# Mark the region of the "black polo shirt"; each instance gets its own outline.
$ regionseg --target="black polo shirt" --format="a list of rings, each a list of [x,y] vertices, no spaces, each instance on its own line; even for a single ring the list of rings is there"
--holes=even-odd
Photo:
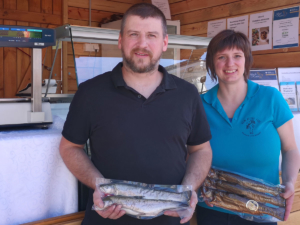
[[[186,145],[198,145],[210,140],[211,136],[209,127],[199,94],[193,85],[173,75],[168,74],[164,68],[159,65],[159,71],[163,73],[163,80],[149,98],[147,99],[133,89],[126,85],[122,75],[122,63],[119,63],[112,71],[100,75],[81,84],[72,101],[62,134],[69,141],[78,144],[83,144],[90,138],[92,162],[105,178],[142,182],[152,184],[181,184],[186,170],[186,161],[187,152]],[[168,225],[179,224],[179,218],[163,216],[150,220],[139,220],[126,215],[117,220],[103,219],[98,214],[91,210],[93,203],[92,195],[93,191],[91,189],[83,225],[124,225],[153,224]]]

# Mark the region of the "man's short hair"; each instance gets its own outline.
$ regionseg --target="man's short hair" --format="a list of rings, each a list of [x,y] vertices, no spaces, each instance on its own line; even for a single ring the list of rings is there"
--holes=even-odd
[[[163,37],[165,37],[167,33],[167,28],[166,19],[162,11],[155,6],[151,4],[147,3],[140,3],[132,6],[127,10],[123,16],[122,22],[121,25],[121,31],[120,29],[121,37],[123,34],[125,25],[127,17],[130,16],[138,16],[142,18],[142,19],[151,18],[155,18],[160,19],[162,23]]]
[[[207,49],[206,64],[207,69],[209,74],[212,79],[213,80],[217,80],[217,75],[215,71],[214,62],[214,58],[217,52],[223,51],[223,50],[227,49],[231,49],[235,48],[243,51],[245,58],[245,65],[244,78],[246,82],[249,76],[251,67],[253,62],[253,60],[250,43],[246,35],[240,32],[236,32],[232,30],[223,30],[214,37],[210,42]]]

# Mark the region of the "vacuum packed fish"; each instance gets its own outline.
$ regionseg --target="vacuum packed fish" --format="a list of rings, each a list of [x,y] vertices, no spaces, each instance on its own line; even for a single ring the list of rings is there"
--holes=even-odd
[[[182,202],[178,202],[169,200],[161,200],[147,199],[131,197],[117,196],[108,196],[103,199],[104,207],[102,210],[110,206],[115,204],[118,205],[122,205],[121,209],[125,211],[127,214],[135,216],[140,216],[152,218],[157,216],[163,214],[164,211],[171,210],[184,210],[188,208],[190,206],[187,204]],[[101,210],[101,209],[97,207],[97,210]]]
[[[284,188],[283,187],[271,186],[265,184],[236,174],[215,169],[211,169],[208,174],[209,179],[210,178],[217,179],[240,185],[244,187],[252,189],[259,192],[272,194],[273,195],[278,196],[279,194],[284,192]]]
[[[264,204],[242,197],[238,195],[232,194],[226,192],[205,188],[207,187],[202,187],[202,193],[210,203],[216,206],[226,209],[238,212],[243,213],[262,216],[264,214],[266,214],[274,217],[279,219],[279,220],[283,221],[285,213],[285,208],[280,207],[278,208],[269,207]]]
[[[285,199],[279,196],[273,196],[269,195],[253,190],[244,188],[244,187],[238,184],[232,184],[222,180],[218,180],[207,178],[206,179],[203,185],[206,187],[214,189],[223,190],[234,194],[241,195],[253,200],[264,203],[269,203],[278,206],[284,207],[285,205]]]
[[[135,197],[140,197],[144,199],[165,200],[180,202],[188,203],[190,199],[192,191],[187,191],[179,193],[166,191],[157,190],[135,185],[130,184],[118,183],[110,183],[108,184],[103,184],[99,185],[99,190],[104,193],[106,194],[122,196]]]

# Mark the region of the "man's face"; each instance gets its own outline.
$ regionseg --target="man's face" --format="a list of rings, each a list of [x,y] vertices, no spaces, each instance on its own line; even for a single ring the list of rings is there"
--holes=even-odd
[[[120,33],[118,46],[122,52],[124,65],[128,68],[137,73],[144,73],[153,71],[154,69],[158,67],[159,61],[163,51],[167,51],[168,36],[163,37],[163,32],[162,23],[160,19],[155,18],[151,18],[143,19],[138,16],[129,16],[127,17],[122,37]]]

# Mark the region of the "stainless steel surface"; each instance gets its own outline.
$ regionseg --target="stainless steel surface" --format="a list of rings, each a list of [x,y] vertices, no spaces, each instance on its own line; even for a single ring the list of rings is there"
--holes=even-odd
[[[12,102],[30,102],[31,100],[31,98],[0,98],[0,105],[3,101],[3,103]]]
[[[42,112],[42,96],[41,98],[42,89],[42,49],[33,48],[32,51],[32,57],[31,61],[32,71],[32,90],[31,94],[32,100],[32,112]]]
[[[73,40],[75,42],[103,43],[108,44],[118,44],[119,30],[102,28],[88,27],[68,25],[65,25],[60,27],[56,28],[56,38],[62,41],[70,41],[70,35],[68,27],[71,27]],[[193,49],[206,48],[210,42],[211,38],[192,36],[179,35],[175,35],[169,34],[169,48]]]

